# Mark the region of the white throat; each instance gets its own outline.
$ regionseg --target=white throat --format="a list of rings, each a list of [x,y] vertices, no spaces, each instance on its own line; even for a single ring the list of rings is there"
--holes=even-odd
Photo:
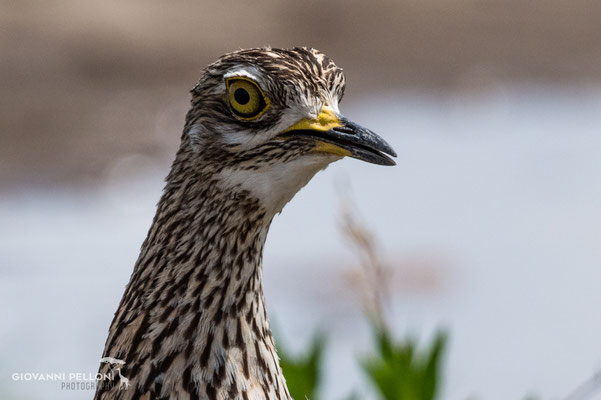
[[[220,181],[224,188],[248,190],[266,209],[266,218],[270,219],[282,210],[285,205],[293,198],[296,193],[306,185],[317,172],[326,168],[332,162],[342,158],[334,155],[308,155],[282,164],[272,165],[256,170],[242,170],[230,168],[223,170],[220,174]]]

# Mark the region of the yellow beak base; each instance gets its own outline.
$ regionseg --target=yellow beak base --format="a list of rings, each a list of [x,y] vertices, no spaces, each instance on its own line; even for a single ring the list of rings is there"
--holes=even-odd
[[[312,139],[314,143],[313,152],[332,154],[341,157],[347,156],[375,164],[384,165],[395,165],[395,163],[389,156],[396,157],[396,153],[383,139],[373,132],[338,115],[330,108],[325,106],[315,119],[304,119],[297,122],[285,130],[282,136],[286,138],[303,137]]]
[[[314,119],[304,119],[296,123],[288,128],[283,132],[287,132],[297,130],[328,131],[336,127],[339,127],[343,125],[340,120],[332,109],[328,107],[323,107],[319,115]]]
[[[283,132],[287,132],[299,130],[309,130],[319,132],[326,132],[332,129],[343,125],[342,121],[338,118],[333,110],[328,107],[323,107],[319,115],[314,119],[305,119],[298,122],[288,128]],[[331,143],[316,140],[314,150],[315,152],[319,152],[333,154],[341,157],[350,156],[351,152],[336,145]]]

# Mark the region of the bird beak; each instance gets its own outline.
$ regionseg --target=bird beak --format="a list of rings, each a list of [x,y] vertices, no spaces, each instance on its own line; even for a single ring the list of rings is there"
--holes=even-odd
[[[315,119],[304,119],[294,124],[284,131],[284,136],[289,138],[302,136],[312,138],[315,142],[314,151],[318,152],[334,154],[342,157],[347,156],[375,164],[391,166],[397,164],[388,156],[397,157],[396,153],[386,141],[372,131],[350,121],[336,113],[326,105]]]

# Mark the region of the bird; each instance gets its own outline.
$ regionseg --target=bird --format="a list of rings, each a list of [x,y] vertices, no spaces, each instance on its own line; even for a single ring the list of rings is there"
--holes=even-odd
[[[224,55],[204,69],[199,80],[192,90],[190,108],[186,115],[180,146],[170,169],[154,218],[110,327],[103,355],[125,361],[119,375],[128,379],[130,387],[118,387],[112,380],[98,382],[95,399],[124,399],[291,400],[280,365],[265,306],[262,281],[262,254],[269,227],[274,217],[315,174],[337,160],[349,157],[384,166],[395,165],[396,153],[386,141],[372,131],[345,118],[338,108],[346,87],[345,74],[330,58],[316,49],[305,47],[283,49],[263,47],[235,51]],[[100,365],[99,374],[107,373],[109,365]]]

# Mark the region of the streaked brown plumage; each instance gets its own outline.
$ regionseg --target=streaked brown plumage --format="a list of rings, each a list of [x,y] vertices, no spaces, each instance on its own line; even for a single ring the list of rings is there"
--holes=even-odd
[[[103,355],[125,361],[114,381],[100,382],[95,399],[174,398],[179,399],[290,399],[279,364],[265,309],[261,277],[262,250],[271,220],[311,177],[330,163],[346,156],[386,165],[394,164],[384,153],[395,155],[391,147],[373,133],[340,117],[338,103],[344,92],[344,74],[331,60],[317,50],[304,48],[286,49],[246,49],[228,54],[204,70],[201,79],[192,91],[191,108],[187,115],[180,148],[168,177],[155,217],[111,326]],[[130,388],[119,388],[118,381],[125,376],[129,380]],[[99,372],[108,373],[111,366],[103,363]]]

